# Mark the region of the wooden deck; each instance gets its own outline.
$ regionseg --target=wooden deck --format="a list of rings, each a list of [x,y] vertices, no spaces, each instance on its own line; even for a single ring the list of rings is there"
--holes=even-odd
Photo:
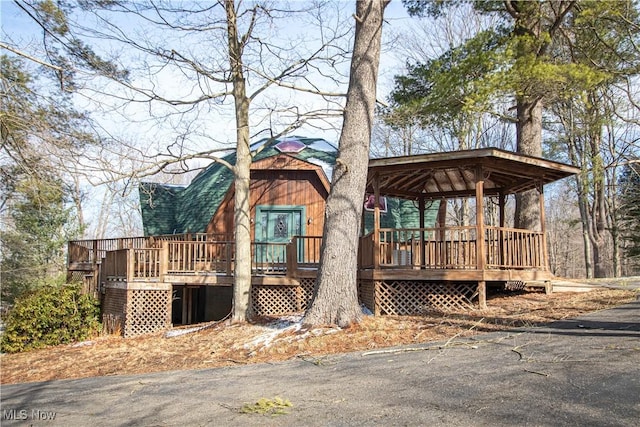
[[[377,240],[373,232],[361,238],[359,261],[360,278],[376,280],[481,281],[543,280],[549,277],[543,233],[499,227],[486,227],[485,234],[479,241],[475,227],[438,227],[417,229],[381,229]],[[95,272],[95,280],[130,282],[138,281],[211,285],[232,285],[235,265],[235,243],[224,236],[195,234],[190,235],[79,241],[69,242],[69,271]],[[288,243],[252,243],[252,271],[255,281],[266,284],[285,284],[298,277],[309,277],[309,272],[316,272],[320,259],[321,236],[296,236]]]
[[[475,227],[439,227],[414,229],[382,229],[362,237],[360,241],[358,290],[361,302],[376,314],[421,314],[431,309],[470,308],[483,302],[481,293],[487,283],[518,283],[547,280],[551,278],[546,266],[543,233],[488,226],[479,240]],[[207,304],[215,304],[217,312],[232,304],[227,290],[233,285],[235,262],[235,243],[224,236],[197,234],[190,235],[81,241],[69,242],[69,276],[84,280],[85,291],[103,299],[104,324],[114,324],[113,330],[122,329],[125,337],[165,329],[172,324],[172,312],[183,312],[181,323],[190,323],[198,317],[192,302],[197,298],[196,290],[206,288]],[[295,236],[287,243],[252,243],[252,303],[257,314],[270,315],[304,311],[311,300],[320,259],[321,236]],[[183,301],[182,308],[172,307],[177,291]]]

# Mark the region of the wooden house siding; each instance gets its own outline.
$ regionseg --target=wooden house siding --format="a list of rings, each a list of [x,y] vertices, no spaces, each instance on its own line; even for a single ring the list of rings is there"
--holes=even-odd
[[[320,167],[285,155],[281,155],[263,160],[252,165],[250,189],[251,236],[255,239],[256,207],[261,206],[305,206],[305,216],[304,221],[306,235],[321,235],[323,227],[325,203],[329,190],[329,184]],[[233,237],[234,227],[234,191],[232,186],[207,226],[206,232],[212,234],[227,234]]]

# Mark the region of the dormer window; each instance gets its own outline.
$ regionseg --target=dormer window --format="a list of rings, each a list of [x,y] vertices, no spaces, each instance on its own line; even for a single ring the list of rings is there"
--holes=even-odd
[[[293,139],[287,139],[289,140],[284,140],[275,145],[275,148],[279,151],[283,153],[299,153],[306,148],[305,144],[297,140]]]

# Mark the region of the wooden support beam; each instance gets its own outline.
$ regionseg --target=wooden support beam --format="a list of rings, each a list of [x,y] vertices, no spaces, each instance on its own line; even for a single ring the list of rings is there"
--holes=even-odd
[[[538,189],[539,194],[540,212],[540,227],[542,234],[542,255],[543,257],[542,264],[545,271],[549,271],[549,260],[547,243],[546,232],[545,204],[544,193],[544,188],[542,183],[540,183]]]
[[[445,240],[445,234],[444,229],[446,226],[447,204],[447,199],[442,199],[439,206],[437,216],[437,225],[438,229],[436,238],[439,242]]]
[[[498,244],[499,246],[499,264],[504,264],[505,258],[505,245],[504,238],[505,216],[506,197],[505,193],[499,193],[499,232],[497,237],[499,240]]]
[[[165,282],[165,278],[168,273],[169,259],[169,241],[161,241],[161,247],[159,257],[159,279],[161,282]]]
[[[124,250],[126,254],[126,281],[128,282],[133,280],[134,278],[135,266],[135,254],[133,249],[124,249]]]
[[[379,177],[375,176],[373,181],[374,195],[374,220],[373,239],[374,251],[373,255],[374,259],[374,269],[379,268],[380,264],[380,214],[379,199],[380,195],[379,186]]]
[[[499,197],[499,226],[502,228],[506,227],[505,226],[505,215],[506,197],[505,193],[501,192],[498,197]]]
[[[477,243],[476,245],[477,255],[476,259],[477,265],[477,269],[481,271],[485,270],[485,259],[486,261],[484,214],[484,177],[483,168],[481,165],[476,168],[475,175],[476,205],[476,239]],[[482,280],[478,282],[478,296],[480,309],[486,308],[486,282]]]
[[[298,238],[294,236],[291,241],[287,245],[286,252],[286,276],[291,278],[296,277],[297,267],[297,256]]]
[[[477,258],[476,256],[478,270],[485,270],[485,236],[484,213],[484,192],[483,194],[484,184],[483,169],[481,165],[476,168],[475,180],[476,179],[475,187],[476,191],[476,224]]]
[[[424,196],[421,196],[419,200],[419,205],[420,223],[419,225],[421,230],[419,234],[420,238],[420,264],[424,269],[426,264],[425,259],[426,253],[425,240],[426,238],[424,229],[426,228],[425,221],[425,213],[426,205]]]
[[[187,302],[188,296],[188,290],[187,286],[183,286],[182,293],[182,311],[181,324],[186,325],[184,324],[188,324],[188,300]]]
[[[98,240],[93,240],[93,252],[91,258],[91,262],[94,267],[94,269],[98,262]]]
[[[487,309],[486,294],[486,283],[484,280],[478,282],[477,289],[478,295],[479,309]]]

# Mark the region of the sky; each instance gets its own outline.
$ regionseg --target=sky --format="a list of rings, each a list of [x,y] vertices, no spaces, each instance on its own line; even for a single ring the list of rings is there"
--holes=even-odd
[[[41,48],[41,30],[32,20],[11,1],[5,0],[0,0],[0,13],[2,28],[2,39],[39,58],[44,58]],[[393,85],[393,76],[402,69],[403,62],[392,45],[385,45],[382,53],[379,80],[378,98],[382,101],[386,99]],[[396,0],[390,3],[385,12],[385,20],[387,24],[383,32],[383,38],[388,40],[404,28],[407,22],[411,20],[407,15],[400,1]],[[210,134],[216,134],[218,140],[226,140],[232,144],[235,140],[233,116],[227,112],[219,116],[215,123],[205,130]],[[122,118],[117,116],[113,118],[105,117],[98,107],[79,97],[78,102],[81,107],[86,107],[94,110],[107,130],[115,135],[122,131]],[[337,142],[339,131],[339,120],[336,128],[320,129],[314,127],[298,130],[312,137],[323,137]],[[167,91],[172,88],[178,98],[185,87],[169,73],[165,74],[158,83]],[[127,132],[134,137],[140,138],[142,134],[148,134],[154,131],[140,122]],[[318,103],[306,94],[296,94],[294,99],[290,99],[290,103]],[[306,30],[300,23],[293,19],[289,31],[301,34]],[[123,110],[129,117],[139,115],[132,106]],[[351,13],[351,2],[338,2],[345,9],[345,13]],[[264,123],[256,123],[256,129],[262,129],[269,126]],[[346,85],[342,85],[340,92],[346,92]],[[142,116],[148,112],[143,109],[138,113]],[[152,139],[157,141],[162,135],[155,135]],[[296,6],[305,2],[294,2]],[[212,142],[205,139],[204,144]],[[269,94],[271,98],[279,96]],[[101,43],[94,40],[90,43]],[[316,104],[321,108],[323,103]],[[126,22],[120,25],[128,26]],[[111,126],[109,120],[114,121]],[[347,73],[348,68],[342,71]],[[153,127],[158,128],[155,123]],[[350,19],[349,24],[354,20]]]
[[[180,137],[175,120],[167,119],[159,122],[148,119],[149,112],[160,115],[160,110],[155,107],[152,111],[148,105],[130,105],[124,108],[115,109],[113,99],[96,94],[95,89],[106,92],[121,90],[109,82],[88,82],[95,90],[86,91],[75,97],[79,110],[90,110],[105,134],[131,144],[151,156],[169,150],[171,144]],[[222,110],[208,107],[200,109],[198,117],[180,124],[187,139],[186,147],[193,152],[210,148],[218,143],[222,147],[232,147],[235,142],[235,121],[232,109],[228,107]],[[46,58],[41,50],[42,30],[12,1],[0,0],[1,40],[41,60]],[[327,104],[310,95],[272,90],[254,104],[258,107],[251,116],[260,118],[252,123],[254,141],[268,135],[257,131],[273,127],[276,131],[283,127],[264,118],[263,110],[275,106],[287,105],[314,108],[325,108]],[[402,68],[404,61],[392,44],[387,43],[383,48],[378,83],[378,99],[385,100],[393,85],[393,78]],[[384,12],[386,25],[383,31],[383,41],[390,40],[403,30],[411,19],[407,15],[400,1],[393,0]],[[339,117],[325,122],[303,127],[291,133],[301,136],[324,138],[337,145],[341,121]],[[104,188],[97,185],[108,177],[95,172],[90,178],[86,190],[90,200],[87,217],[93,219],[92,228],[97,228],[97,211],[101,209],[105,195]],[[176,98],[187,95],[188,89],[182,77],[164,69],[153,78],[153,83],[167,92],[172,92]],[[283,39],[307,37],[311,40],[316,36],[313,29],[294,19],[287,22],[287,26],[278,28]],[[353,25],[354,3],[338,1],[347,24]],[[349,61],[342,64],[343,84],[325,89],[345,94]],[[114,169],[125,168],[134,163],[115,158],[121,153],[113,153],[111,162]],[[117,23],[131,32],[139,30],[136,25],[124,19]],[[102,41],[89,40],[99,52]],[[328,80],[319,77],[311,83],[321,85]],[[142,75],[135,83],[147,85]],[[135,57],[129,57],[130,64],[136,64]],[[131,52],[124,51],[125,56],[138,55]],[[207,165],[203,159],[196,166]],[[305,2],[293,2],[297,6]],[[130,196],[136,198],[135,190]],[[189,50],[198,48],[190,45]]]

